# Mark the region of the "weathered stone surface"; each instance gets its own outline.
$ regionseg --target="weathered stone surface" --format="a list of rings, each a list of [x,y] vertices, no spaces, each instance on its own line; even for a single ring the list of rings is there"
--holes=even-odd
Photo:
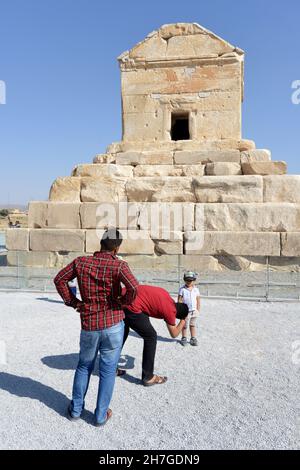
[[[281,236],[281,245],[282,249],[281,254],[282,256],[295,257],[299,257],[300,255],[300,233],[294,233],[291,232],[287,233],[282,233]]]
[[[226,138],[219,140],[201,140],[161,141],[150,142],[144,141],[126,141],[114,142],[107,147],[107,152],[113,153],[134,152],[142,153],[145,152],[163,152],[167,151],[171,152],[178,151],[205,151],[236,150],[241,152],[255,149],[255,142],[250,140],[233,139]],[[128,162],[124,163],[128,165]]]
[[[52,267],[56,266],[57,257],[55,253],[51,252],[44,251],[40,252],[36,251],[15,251],[11,250],[7,252],[7,265],[10,266],[38,267]]]
[[[62,229],[81,229],[80,216],[79,218],[80,203],[63,203],[49,202],[47,206],[47,227],[51,228]]]
[[[80,213],[82,228],[89,229],[112,227],[118,227],[122,229],[138,229],[138,217],[140,209],[140,203],[126,203],[128,202],[112,203],[107,203],[82,203],[80,209]]]
[[[252,174],[255,175],[281,175],[286,174],[287,170],[287,166],[286,162],[280,161],[267,162],[257,161],[252,161],[254,162],[242,163],[242,168],[243,174],[248,175]]]
[[[183,172],[182,167],[178,166],[170,165],[137,165],[134,169],[134,177],[144,177],[167,176],[182,176]]]
[[[57,268],[53,275],[49,279],[49,285],[53,286],[52,280],[58,269],[62,268],[71,262],[71,261],[80,256],[87,255],[82,252],[67,252],[25,251],[9,251],[7,254],[7,262],[8,266],[16,266],[52,268]],[[40,275],[40,272],[37,272],[38,276]]]
[[[206,175],[214,176],[231,175],[238,175],[242,174],[241,167],[242,166],[238,163],[228,162],[216,162],[212,163],[208,163],[206,164],[205,169]]]
[[[183,236],[182,232],[178,233],[172,236],[171,234],[170,239],[171,240],[155,240],[155,252],[160,255],[170,255],[183,254]]]
[[[80,197],[82,202],[112,202],[127,201],[125,190],[126,178],[101,178],[83,177],[82,180]]]
[[[192,178],[184,177],[169,177],[161,178],[141,177],[141,178],[129,180],[126,185],[126,189],[128,201],[147,202],[195,202],[195,196],[192,187]]]
[[[245,231],[258,232],[295,232],[300,231],[300,204],[283,203],[279,204],[275,203],[247,203],[239,204],[231,203],[229,204],[218,203],[214,204],[196,204],[195,219],[195,230],[220,231],[241,232]]]
[[[93,164],[81,164],[76,166],[73,171],[73,176],[90,177],[98,178],[107,177],[124,177],[129,178],[133,176],[133,167],[129,165],[104,164],[97,163],[99,164]]]
[[[217,150],[215,151],[209,150],[207,151],[176,151],[174,155],[174,160],[175,164],[187,164],[187,165],[204,163],[213,162],[233,162],[240,163],[240,153],[238,150],[222,151]]]
[[[263,176],[264,188],[264,202],[281,202],[300,203],[300,175],[289,175],[279,176],[274,175],[274,176]]]
[[[77,202],[80,202],[80,191],[81,179],[77,177],[63,177],[61,178],[57,178],[52,185],[50,190],[49,199],[51,201]]]
[[[7,250],[18,250],[25,251],[29,249],[29,229],[24,228],[11,228],[6,230],[6,236],[5,234],[6,242],[6,246]]]
[[[205,165],[198,164],[200,165],[139,165],[135,167],[134,172],[134,177],[144,177],[167,176],[203,176],[204,172]]]
[[[85,233],[83,230],[53,229],[31,229],[30,231],[29,242],[30,250],[35,251],[77,251],[84,252]]]
[[[120,247],[119,254],[154,254],[154,242],[150,238],[149,233],[145,231],[121,230],[121,233],[123,237],[123,241]],[[93,252],[99,250],[101,238],[102,238],[103,232],[102,230],[86,230],[86,252]]]
[[[184,236],[185,240],[184,248],[186,254],[221,255],[261,256],[280,256],[280,233],[246,232],[186,232]]]
[[[182,170],[182,176],[203,176],[204,174],[205,169],[205,165],[199,164],[195,164],[197,165],[183,165],[181,166]]]
[[[115,163],[115,155],[109,154],[98,154],[94,157],[93,162],[93,163],[100,164],[104,164]]]
[[[264,149],[257,149],[255,150],[251,150],[242,152],[241,155],[241,163],[260,162],[267,162],[271,161],[271,154],[270,150]]]
[[[37,202],[39,201],[29,203],[29,227],[32,228],[76,228],[74,229],[81,228],[79,214],[80,203],[62,202],[57,201],[51,202]]]
[[[261,176],[225,176],[221,177],[215,176],[216,177],[205,176],[201,178],[193,178],[193,186],[195,193],[197,202],[208,203],[214,203],[218,202],[229,203],[263,202],[263,180]]]
[[[45,228],[47,225],[47,220],[48,202],[44,201],[33,201],[29,203],[28,216],[28,224],[29,228]]]
[[[170,233],[175,232],[189,231],[194,229],[194,217],[195,205],[192,203],[164,203],[157,202],[153,203],[140,203],[138,210],[138,218],[137,223],[139,228],[150,232],[151,238],[159,239],[168,237]]]
[[[141,152],[134,151],[130,152],[117,153],[116,157],[116,161],[117,165],[173,165],[173,156],[172,152],[161,151],[157,151],[147,152],[149,151]]]

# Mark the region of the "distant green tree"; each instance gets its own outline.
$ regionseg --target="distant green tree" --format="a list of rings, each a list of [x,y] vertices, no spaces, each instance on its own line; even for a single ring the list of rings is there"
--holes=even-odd
[[[5,217],[7,217],[9,213],[8,209],[1,209],[0,212],[0,216]]]

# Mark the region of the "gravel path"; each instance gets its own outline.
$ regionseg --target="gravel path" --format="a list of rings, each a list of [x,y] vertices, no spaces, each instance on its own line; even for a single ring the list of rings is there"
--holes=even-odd
[[[113,418],[104,428],[96,428],[91,425],[98,380],[95,372],[92,378],[86,402],[87,407],[82,420],[71,424],[64,416],[70,395],[74,371],[76,366],[80,325],[77,313],[63,305],[57,296],[29,293],[0,293],[0,391],[0,449],[246,449],[300,449],[300,416],[299,387],[300,355],[293,348],[300,347],[300,303],[261,303],[203,299],[198,348],[189,346],[184,349],[178,342],[168,337],[167,329],[162,321],[152,321],[159,334],[156,364],[156,372],[168,375],[169,381],[165,385],[146,388],[140,385],[142,340],[133,335],[128,338],[120,362],[129,371],[125,378],[117,378],[112,404]],[[4,346],[8,355],[4,365]]]

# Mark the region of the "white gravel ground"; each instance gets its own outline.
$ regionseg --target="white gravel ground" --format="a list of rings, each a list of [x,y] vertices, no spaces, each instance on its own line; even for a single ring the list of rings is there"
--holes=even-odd
[[[80,323],[76,312],[60,303],[57,296],[29,293],[0,293],[0,341],[2,362],[5,341],[8,362],[0,365],[0,449],[205,449],[300,449],[300,422],[299,383],[300,357],[293,349],[300,339],[300,305],[295,303],[263,303],[216,300],[203,300],[201,317],[199,323],[199,347],[183,347],[175,340],[170,339],[163,321],[153,321],[159,335],[156,363],[156,372],[168,375],[169,381],[164,385],[147,388],[140,385],[142,340],[132,334],[127,342],[120,361],[129,371],[125,378],[117,378],[112,404],[113,417],[104,428],[92,427],[92,414],[95,403],[98,380],[96,373],[92,377],[86,403],[87,407],[82,420],[72,423],[64,417],[70,395],[77,358]]]

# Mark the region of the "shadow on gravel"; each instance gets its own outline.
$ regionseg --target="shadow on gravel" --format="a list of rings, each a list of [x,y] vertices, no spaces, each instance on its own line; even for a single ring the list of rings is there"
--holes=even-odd
[[[16,396],[30,398],[39,401],[49,408],[53,410],[62,417],[67,419],[67,408],[70,403],[70,399],[62,393],[50,387],[32,379],[28,378],[0,372],[0,389],[4,390]],[[88,424],[94,424],[94,413],[84,409],[81,418]]]
[[[32,379],[1,372],[0,375],[0,388],[10,393],[19,397],[24,397],[34,399],[39,401],[65,418],[67,407],[70,401],[65,395],[58,391],[57,391],[50,387]]]
[[[163,337],[158,335],[157,337],[157,341],[166,342],[174,342],[172,343],[176,342],[176,339],[168,338]],[[135,337],[139,339],[143,339],[134,331],[130,330],[129,335],[133,337]]]
[[[75,370],[77,366],[78,360],[78,354],[72,353],[73,354],[59,355],[47,356],[42,358],[41,361],[43,364],[51,368],[62,370]],[[134,368],[134,362],[135,358],[131,356],[127,355],[121,355],[118,366],[126,370]],[[98,365],[97,360],[94,368],[93,375],[98,376]]]
[[[51,299],[47,297],[43,297],[41,298],[36,298],[36,300],[46,301],[52,303],[56,303],[63,304],[64,302],[59,300]]]

